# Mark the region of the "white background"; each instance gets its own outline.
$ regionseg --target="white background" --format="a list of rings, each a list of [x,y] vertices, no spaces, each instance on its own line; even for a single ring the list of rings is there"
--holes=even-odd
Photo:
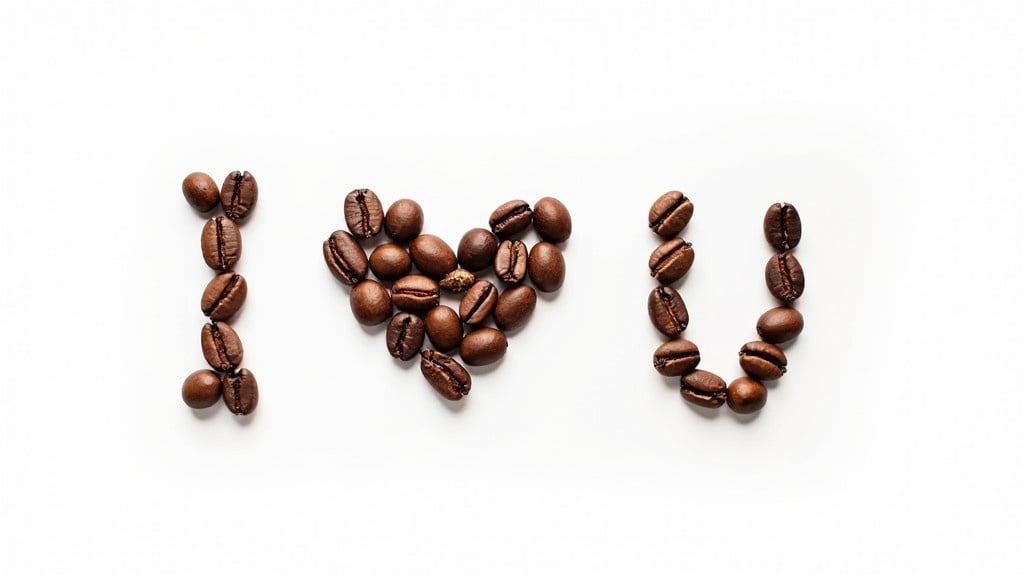
[[[1020,374],[1022,161],[1024,150],[1024,9],[1018,2],[454,2],[234,3],[38,2],[8,0],[0,12],[0,574],[368,574],[677,573],[792,574],[1020,573],[1024,498],[1024,383]],[[558,296],[543,299],[499,366],[474,372],[473,394],[459,407],[442,400],[410,364],[390,359],[380,331],[355,323],[344,290],[323,265],[320,244],[342,221],[341,198],[357,187],[373,187],[386,203],[409,196],[425,207],[426,230],[454,244],[505,199],[557,196],[572,210],[575,232],[565,248],[568,276]],[[659,337],[646,318],[647,257],[657,243],[644,221],[651,201],[669,188],[685,190],[697,208],[686,235],[698,257],[682,288],[705,367],[734,379],[736,353],[771,300],[763,284],[762,213],[774,201],[794,202],[804,218],[805,332],[788,351],[791,366],[756,419],[695,410],[649,364]],[[198,238],[204,219],[184,203],[179,182],[191,170],[207,171],[219,182],[233,169],[251,170],[260,184],[259,206],[242,231],[250,298],[236,323],[262,394],[256,416],[241,422],[221,406],[198,416],[179,400],[181,380],[202,362],[198,297],[212,273],[201,260]]]

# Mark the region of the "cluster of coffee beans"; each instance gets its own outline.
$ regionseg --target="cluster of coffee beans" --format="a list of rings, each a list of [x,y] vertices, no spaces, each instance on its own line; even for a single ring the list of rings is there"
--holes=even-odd
[[[560,289],[565,276],[565,261],[557,244],[567,241],[571,233],[571,217],[563,203],[551,197],[540,199],[532,209],[526,201],[512,200],[501,205],[490,215],[490,229],[475,228],[465,233],[455,251],[437,235],[421,234],[424,217],[420,204],[408,199],[397,200],[385,211],[378,196],[368,188],[351,191],[343,201],[347,230],[335,230],[323,244],[323,254],[328,268],[339,281],[351,287],[350,306],[357,321],[368,326],[387,322],[386,348],[393,357],[408,361],[419,355],[421,372],[434,389],[448,400],[460,400],[471,391],[471,374],[451,354],[456,350],[466,366],[488,365],[503,358],[508,344],[505,332],[521,328],[534,311],[537,299],[536,290],[551,292]],[[529,249],[520,238],[531,224],[543,240]],[[391,241],[375,245],[367,256],[361,243],[379,236],[382,231]],[[442,303],[442,291],[461,295],[456,309]],[[504,289],[482,277],[492,270]],[[434,349],[422,349],[426,338]],[[526,284],[527,275],[533,286]]]
[[[739,364],[747,376],[736,379],[727,386],[724,380],[711,372],[697,369],[701,357],[695,343],[680,337],[690,321],[682,296],[670,284],[682,278],[692,266],[694,256],[691,244],[678,237],[693,215],[693,203],[679,191],[670,191],[657,198],[649,212],[649,228],[666,240],[654,250],[649,260],[651,275],[662,284],[651,291],[648,301],[648,312],[654,328],[671,339],[658,347],[653,356],[654,367],[662,376],[681,377],[681,394],[688,401],[700,406],[715,408],[727,403],[734,412],[745,414],[759,411],[767,401],[767,390],[762,381],[779,379],[787,370],[786,354],[776,345],[796,338],[803,329],[803,316],[790,305],[801,296],[804,288],[803,269],[791,251],[800,242],[802,226],[799,214],[791,204],[775,204],[768,209],[763,224],[765,237],[776,252],[767,263],[765,274],[767,286],[772,295],[785,304],[766,311],[757,321],[757,331],[762,340],[745,343],[739,351]]]
[[[258,403],[258,390],[255,378],[248,369],[240,368],[244,349],[235,330],[227,323],[242,306],[247,294],[247,284],[244,278],[233,270],[241,254],[242,244],[238,225],[250,215],[258,196],[257,184],[251,173],[235,171],[228,175],[219,191],[215,182],[207,174],[198,172],[189,174],[183,181],[182,190],[188,203],[201,212],[210,212],[220,203],[225,215],[209,219],[204,226],[201,235],[201,248],[203,257],[208,266],[218,273],[209,283],[203,292],[201,300],[201,310],[210,320],[201,330],[201,345],[204,357],[213,369],[197,370],[187,377],[182,388],[183,401],[191,408],[200,409],[212,406],[222,397],[231,412],[241,415],[250,414]]]

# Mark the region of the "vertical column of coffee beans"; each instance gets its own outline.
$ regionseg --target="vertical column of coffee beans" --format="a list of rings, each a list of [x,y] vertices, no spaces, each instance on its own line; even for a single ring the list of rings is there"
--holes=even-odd
[[[257,200],[258,194],[257,184],[251,173],[234,171],[226,177],[219,193],[215,182],[208,175],[198,172],[187,175],[182,185],[184,196],[191,206],[201,212],[209,212],[221,204],[225,216],[217,216],[208,220],[202,229],[200,245],[204,260],[217,274],[207,285],[201,297],[201,311],[211,320],[202,327],[200,341],[203,354],[212,369],[197,370],[187,377],[182,388],[182,396],[185,403],[194,410],[212,406],[222,397],[229,410],[234,414],[243,415],[251,413],[256,407],[258,400],[258,387],[252,372],[240,367],[243,356],[243,347],[237,334],[227,321],[235,315],[244,303],[247,293],[246,280],[233,269],[241,254],[242,242],[238,225],[248,218]]]

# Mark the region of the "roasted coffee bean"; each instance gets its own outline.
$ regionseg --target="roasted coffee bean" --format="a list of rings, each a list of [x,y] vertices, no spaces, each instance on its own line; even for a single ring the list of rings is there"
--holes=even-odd
[[[376,325],[386,321],[391,316],[392,308],[392,301],[387,289],[378,282],[372,279],[364,279],[353,287],[350,296],[350,306],[353,314],[359,323],[369,326]]]
[[[783,252],[791,250],[796,247],[802,236],[802,224],[798,213],[793,205],[785,203],[776,203],[767,210],[764,220],[764,232],[766,240],[777,252]]]
[[[750,376],[759,380],[774,380],[779,378],[786,372],[787,360],[785,353],[775,345],[761,341],[752,341],[743,345],[739,353],[739,363],[742,369]]]
[[[222,321],[230,319],[242,306],[247,296],[247,283],[242,275],[232,272],[228,272],[217,275],[213,278],[204,290],[201,300],[201,311],[207,316],[216,321]]]
[[[440,289],[438,283],[429,277],[417,274],[411,274],[396,280],[392,286],[392,300],[397,308],[408,311],[416,311],[427,310],[438,305],[440,297]]]
[[[476,282],[476,278],[472,273],[464,269],[459,268],[449,273],[439,282],[440,287],[446,290],[453,292],[460,293],[465,291]]]
[[[369,268],[380,280],[393,281],[406,275],[411,271],[412,263],[409,253],[399,245],[390,242],[381,244],[374,248],[369,257]]]
[[[661,344],[655,351],[653,357],[653,364],[655,369],[664,376],[682,376],[696,369],[700,361],[700,355],[698,347],[691,341],[684,339],[676,339]]]
[[[649,212],[649,226],[652,231],[663,238],[670,239],[680,234],[690,221],[693,213],[693,206],[690,200],[684,196],[682,192],[676,191],[668,191],[654,202]]]
[[[472,272],[477,272],[492,265],[498,247],[498,243],[493,233],[482,228],[474,228],[464,234],[458,246],[457,259],[461,267]]]
[[[241,364],[243,356],[243,347],[237,334],[230,325],[224,322],[214,321],[203,326],[201,334],[201,346],[204,357],[212,368],[224,372],[230,371]]]
[[[648,301],[648,313],[654,327],[663,334],[676,339],[686,329],[689,319],[688,313],[683,299],[675,289],[669,286],[660,286],[651,291]]]
[[[231,412],[237,415],[247,415],[254,411],[258,403],[259,396],[257,382],[252,372],[242,367],[236,374],[228,374],[223,377],[223,396],[225,404]]]
[[[356,238],[367,239],[378,235],[381,231],[384,218],[384,212],[380,201],[374,192],[368,189],[357,189],[349,193],[344,200],[344,211],[346,223],[349,230]]]
[[[418,235],[411,243],[409,249],[412,261],[419,271],[426,275],[436,279],[440,279],[457,268],[458,264],[454,251],[439,237],[428,234]]]
[[[230,270],[239,260],[242,248],[240,231],[234,222],[224,217],[216,217],[209,220],[204,226],[201,236],[201,249],[206,264],[215,270],[224,271]]]
[[[798,299],[804,291],[804,274],[801,266],[797,259],[789,251],[773,256],[768,262],[765,269],[765,279],[769,290],[774,297],[784,302],[792,302]]]
[[[393,316],[387,328],[386,339],[387,348],[391,356],[403,360],[409,360],[418,354],[423,344],[425,331],[424,321],[417,316],[406,312],[399,312]]]
[[[191,409],[203,409],[214,405],[221,398],[222,382],[221,375],[209,369],[202,369],[194,372],[187,377],[182,386],[182,399]]]
[[[489,327],[481,327],[467,333],[463,338],[459,348],[459,353],[463,361],[470,366],[479,366],[493,363],[501,359],[505,354],[508,344],[506,336],[502,331]]]
[[[532,220],[533,213],[528,203],[522,200],[511,200],[500,205],[490,216],[489,223],[492,231],[499,238],[505,239],[526,229]]]
[[[441,352],[447,352],[459,346],[463,336],[463,326],[458,314],[455,310],[448,306],[440,305],[429,310],[424,317],[424,322],[427,335],[433,346]]]
[[[493,311],[493,318],[498,328],[504,331],[516,330],[526,323],[532,314],[536,306],[537,296],[533,288],[523,284],[510,287],[500,294]]]
[[[234,171],[227,176],[221,188],[220,197],[224,211],[228,218],[237,222],[245,220],[251,213],[258,199],[258,188],[255,178],[248,172]]]
[[[193,172],[186,177],[182,184],[182,188],[185,198],[190,205],[201,212],[208,212],[217,206],[219,202],[219,191],[217,185],[209,175],[201,172]]]
[[[465,368],[451,357],[436,351],[428,349],[421,352],[421,361],[420,366],[421,372],[434,389],[448,400],[460,400],[470,392],[471,386],[471,376]]]
[[[539,291],[546,292],[555,292],[562,286],[565,276],[565,262],[561,250],[553,244],[545,241],[541,241],[534,245],[529,253],[528,262],[528,269],[529,277]]]
[[[471,325],[483,323],[496,305],[498,298],[498,289],[490,282],[486,280],[477,280],[466,292],[461,299],[459,313],[463,322]]]
[[[387,236],[396,242],[409,242],[418,236],[422,230],[424,219],[422,208],[418,203],[410,199],[400,199],[393,203],[387,210],[384,221],[384,229]]]
[[[533,208],[533,226],[540,237],[548,242],[559,243],[566,241],[571,236],[572,226],[571,216],[563,203],[553,197],[545,197],[538,201]]]
[[[749,377],[741,377],[729,384],[727,392],[727,402],[730,409],[739,414],[748,414],[756,412],[765,406],[767,398],[767,389],[763,384]]]
[[[350,234],[343,230],[337,230],[323,243],[323,253],[326,264],[336,278],[345,284],[350,286],[354,285],[366,277],[368,269],[368,260],[365,253],[357,240]]]
[[[781,306],[766,311],[758,320],[756,328],[759,336],[766,342],[777,344],[794,339],[802,332],[804,325],[803,315],[797,310],[791,307]]]
[[[526,245],[520,240],[504,240],[499,244],[494,261],[494,271],[498,278],[507,283],[520,283],[526,275],[527,271],[529,254]]]
[[[684,399],[696,405],[711,408],[718,408],[726,402],[727,388],[725,381],[713,373],[697,369],[681,377],[681,387],[680,392]]]
[[[679,280],[688,272],[694,262],[694,252],[691,244],[680,238],[675,238],[664,242],[655,249],[649,259],[650,275],[661,283],[670,284]]]

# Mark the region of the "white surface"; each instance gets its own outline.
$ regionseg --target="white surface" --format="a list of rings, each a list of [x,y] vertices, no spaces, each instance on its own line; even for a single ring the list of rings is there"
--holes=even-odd
[[[1021,163],[1024,152],[1024,10],[1017,2],[686,2],[328,3],[284,8],[281,3],[57,3],[12,1],[0,5],[0,236],[0,574],[416,573],[421,574],[609,573],[1020,573],[1024,386],[1016,362],[1021,346]],[[470,399],[455,409],[432,392],[415,367],[391,360],[379,331],[358,327],[319,253],[322,240],[343,224],[341,199],[356,187],[373,187],[386,202],[411,196],[426,208],[426,230],[454,243],[503,200],[557,195],[571,208],[576,228],[566,250],[569,275],[558,297],[544,299],[497,369],[477,372]],[[656,195],[674,187],[688,192],[697,208],[688,231],[698,257],[683,290],[706,367],[735,378],[735,354],[770,301],[761,276],[769,252],[759,232],[763,209],[779,199],[797,204],[806,226],[798,254],[808,275],[805,334],[788,351],[792,365],[758,418],[705,417],[683,403],[676,387],[650,369],[650,354],[660,340],[646,319],[647,257],[657,241],[645,228],[646,211]],[[244,426],[222,408],[198,418],[180,402],[180,381],[202,365],[198,297],[210,276],[197,246],[203,220],[181,199],[180,180],[195,169],[221,179],[232,169],[249,169],[260,182],[259,208],[242,230],[249,301],[236,324],[262,393],[257,415]]]

